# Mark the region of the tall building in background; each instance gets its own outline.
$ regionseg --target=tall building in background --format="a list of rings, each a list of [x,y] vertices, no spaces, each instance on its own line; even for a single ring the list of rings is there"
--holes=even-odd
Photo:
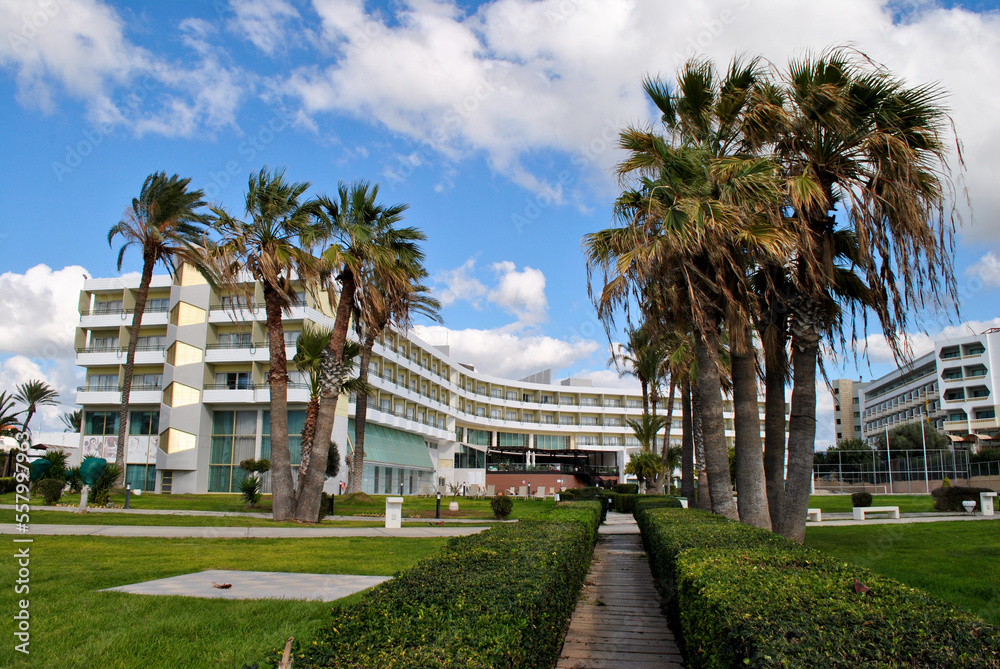
[[[861,411],[860,391],[870,385],[868,383],[846,379],[837,379],[831,382],[834,405],[834,413],[837,442],[850,439],[863,439]]]
[[[865,440],[873,444],[884,431],[902,424],[916,422],[926,417],[936,428],[949,436],[953,442],[966,442],[973,448],[991,443],[996,444],[1000,426],[997,420],[998,401],[996,393],[1000,379],[1000,329],[995,328],[978,334],[936,340],[934,351],[914,360],[909,364],[870,382],[860,392],[862,431]]]
[[[527,480],[537,485],[570,487],[620,479],[629,451],[639,447],[626,421],[642,416],[641,395],[620,389],[592,387],[588,381],[568,380],[553,383],[548,370],[519,381],[487,375],[451,357],[446,347],[436,348],[409,333],[389,332],[375,345],[368,373],[374,396],[369,400],[362,488],[369,493],[420,494],[445,484],[494,484],[498,491]],[[270,457],[269,354],[261,286],[253,286],[253,299],[214,290],[195,269],[185,264],[174,277],[154,276],[138,340],[126,449],[127,479],[134,487],[161,492],[235,492],[244,476],[240,461]],[[81,453],[113,459],[117,449],[119,390],[138,279],[87,279],[80,295],[80,321],[76,332],[77,364],[86,369],[86,382],[76,394],[84,410]],[[291,361],[299,335],[305,327],[333,328],[333,314],[327,295],[302,293],[284,318],[286,354]],[[289,422],[293,468],[298,468],[300,439],[309,393],[306,376],[290,363]],[[353,397],[341,396],[333,436],[342,457],[353,447],[355,402]],[[671,442],[679,446],[681,435],[680,402],[678,398],[671,427]],[[728,402],[725,415],[727,442],[733,439],[733,409]],[[332,489],[348,474],[343,466],[339,478],[327,484]]]

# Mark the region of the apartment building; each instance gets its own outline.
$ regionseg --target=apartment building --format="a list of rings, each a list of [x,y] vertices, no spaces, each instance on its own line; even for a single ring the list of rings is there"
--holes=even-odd
[[[863,434],[862,429],[861,404],[860,391],[870,384],[848,379],[835,379],[831,383],[834,405],[834,413],[837,441],[852,439],[861,439]]]
[[[919,421],[926,416],[935,427],[951,437],[953,442],[964,441],[975,446],[1000,432],[997,416],[998,404],[995,393],[1000,379],[1000,329],[992,329],[982,333],[938,340],[933,351],[871,382],[861,390],[861,406],[864,440],[874,444],[879,434],[900,424]]]
[[[641,396],[620,389],[592,387],[585,379],[552,383],[550,373],[540,373],[519,381],[487,375],[451,357],[447,347],[434,347],[410,333],[389,332],[375,344],[368,376],[374,392],[368,403],[363,489],[369,493],[418,494],[447,483],[487,484],[488,477],[505,473],[555,476],[567,487],[596,479],[618,480],[630,449],[639,448],[626,420],[641,417]],[[127,477],[134,487],[161,492],[234,492],[244,476],[238,464],[246,458],[270,458],[269,358],[262,290],[256,285],[251,298],[215,291],[196,270],[186,264],[173,276],[154,276],[138,340],[126,449]],[[139,279],[88,278],[80,295],[80,321],[76,332],[77,364],[86,369],[86,382],[76,394],[84,413],[81,453],[113,459],[117,448],[119,389]],[[297,338],[306,326],[333,328],[333,313],[327,295],[302,293],[284,318],[286,354],[291,361]],[[290,363],[289,422],[293,467],[297,468],[300,454],[299,436],[309,398],[307,378]],[[355,398],[342,396],[333,435],[343,455],[353,447]],[[681,443],[680,403],[678,398],[671,430],[672,442]],[[726,408],[727,439],[732,442],[732,406]],[[347,475],[343,467],[339,478],[327,483],[331,490]]]

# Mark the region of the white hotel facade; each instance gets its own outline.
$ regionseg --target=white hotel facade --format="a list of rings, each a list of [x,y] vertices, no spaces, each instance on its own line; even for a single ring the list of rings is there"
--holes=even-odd
[[[934,351],[863,386],[859,391],[862,433],[865,440],[873,444],[886,430],[902,424],[916,422],[927,416],[932,424],[955,442],[964,442],[975,448],[1000,432],[997,413],[1000,408],[996,393],[1000,385],[1000,329],[995,328],[979,334],[936,340]]]
[[[486,484],[489,477],[501,489],[510,485],[504,477],[561,480],[564,487],[620,478],[629,451],[639,447],[625,421],[642,415],[641,395],[614,388],[597,388],[575,378],[553,384],[545,372],[517,381],[480,373],[410,333],[389,332],[375,345],[369,369],[373,394],[369,402],[363,489],[369,493],[419,494],[448,483]],[[128,481],[136,488],[175,493],[234,492],[243,476],[239,463],[246,458],[270,458],[268,369],[269,355],[261,287],[249,308],[239,308],[240,298],[215,291],[193,267],[184,265],[173,278],[165,275],[153,277],[137,345],[126,452]],[[84,412],[81,452],[113,459],[116,450],[120,384],[139,279],[88,278],[80,294],[80,319],[76,334],[76,363],[86,370],[86,383],[76,391]],[[291,362],[298,334],[307,326],[333,327],[333,314],[327,295],[300,294],[300,300],[285,317],[286,354]],[[305,378],[290,362],[289,425],[293,436],[301,428],[309,393]],[[341,396],[333,436],[343,456],[353,443],[354,398]],[[671,441],[679,445],[681,433],[680,404],[678,400],[671,429]],[[293,465],[299,462],[299,436],[290,437]],[[727,442],[733,438],[731,404],[726,406]],[[343,466],[340,475],[326,484],[331,491],[347,474]]]

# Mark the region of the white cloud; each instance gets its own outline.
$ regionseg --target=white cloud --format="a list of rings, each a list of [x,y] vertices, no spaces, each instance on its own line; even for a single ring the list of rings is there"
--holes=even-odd
[[[190,18],[180,23],[184,44],[195,56],[193,64],[169,62],[132,43],[126,36],[126,25],[115,9],[98,0],[54,1],[42,3],[32,0],[3,0],[0,4],[0,59],[0,65],[15,71],[18,101],[24,106],[53,112],[61,94],[83,101],[88,110],[88,120],[105,135],[121,124],[141,135],[151,133],[173,136],[191,136],[206,128],[211,129],[234,124],[235,113],[249,85],[239,68],[228,66],[211,36],[214,29],[208,22]]]
[[[64,412],[75,410],[75,388],[82,373],[76,371],[74,360],[59,360],[53,364],[49,363],[44,367],[37,362],[21,355],[16,355],[0,360],[0,389],[12,394],[16,391],[18,385],[29,381],[38,380],[46,382],[59,393],[57,406],[44,405],[40,407],[33,418],[30,426],[34,432],[43,431],[60,431],[64,429],[60,419]],[[17,410],[24,409],[23,405],[17,404]]]
[[[985,253],[975,264],[966,269],[966,276],[975,277],[979,278],[985,287],[991,288],[1000,287],[1000,260],[993,251]]]
[[[518,273],[515,263],[509,261],[494,263],[492,267],[498,278],[498,285],[487,294],[489,300],[517,317],[519,326],[533,325],[544,321],[547,317],[548,304],[545,295],[545,275],[539,270],[528,267]]]
[[[908,343],[914,359],[933,351],[935,347],[935,340],[968,336],[978,334],[992,328],[1000,327],[1000,317],[985,321],[966,321],[957,325],[950,325],[932,333],[908,333],[904,335],[903,340]],[[874,334],[869,336],[858,346],[867,346],[867,357],[872,364],[890,364],[895,367],[896,363],[891,350],[883,334]]]
[[[287,44],[286,22],[299,16],[295,8],[283,0],[231,0],[230,4],[236,16],[230,23],[230,27],[233,32],[244,36],[263,52],[270,56]]]
[[[558,370],[570,367],[591,355],[601,347],[593,340],[580,339],[569,341],[561,340],[546,336],[521,335],[501,330],[481,330],[475,329],[451,330],[443,326],[427,326],[419,325],[414,327],[414,333],[422,339],[435,346],[449,345],[452,358],[474,365],[479,371],[504,378],[520,378],[547,368]]]
[[[488,293],[486,287],[472,275],[475,265],[475,258],[469,258],[464,264],[452,270],[447,270],[437,273],[434,278],[435,284],[444,284],[444,290],[434,290],[435,295],[442,305],[446,307],[458,301],[468,301],[476,308],[480,308],[480,299]]]
[[[622,377],[616,372],[612,370],[599,370],[591,371],[585,370],[572,374],[573,378],[577,378],[590,379],[595,387],[604,388],[618,388],[634,392],[640,392],[640,384],[636,378],[628,375]]]
[[[6,273],[0,275],[0,312],[4,315],[0,333],[0,352],[24,355],[34,359],[73,358],[75,328],[79,320],[78,306],[79,294],[83,286],[85,268],[74,265],[55,271],[45,265],[41,264],[27,270],[24,274]]]
[[[904,19],[893,22],[900,5],[879,0],[846,0],[836,3],[803,3],[793,0],[704,0],[698,3],[650,0],[494,0],[470,15],[456,3],[410,0],[394,5],[395,9],[366,11],[364,0],[314,0],[328,49],[337,56],[333,63],[299,68],[288,76],[283,86],[311,114],[339,112],[370,120],[423,144],[421,150],[455,159],[478,153],[486,156],[492,167],[526,188],[545,193],[547,185],[524,164],[525,157],[550,149],[572,154],[577,179],[573,201],[595,184],[611,192],[614,184],[605,170],[615,162],[617,132],[627,123],[651,120],[652,114],[639,85],[644,73],[672,75],[678,64],[691,55],[707,56],[723,64],[736,53],[761,54],[780,67],[803,49],[850,42],[914,83],[939,81],[952,93],[948,100],[964,145],[970,190],[979,224],[962,232],[971,237],[996,236],[1000,209],[1000,192],[992,187],[1000,172],[993,158],[1000,149],[1000,136],[992,131],[993,120],[1000,114],[1000,69],[1000,13],[974,13],[959,7],[944,9],[931,2],[909,3]]]

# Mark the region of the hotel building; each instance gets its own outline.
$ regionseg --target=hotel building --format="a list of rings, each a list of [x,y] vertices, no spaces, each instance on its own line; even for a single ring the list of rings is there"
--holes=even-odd
[[[597,388],[578,378],[554,384],[548,371],[518,381],[484,374],[450,356],[447,347],[433,347],[410,333],[388,332],[375,344],[368,376],[373,393],[369,402],[362,488],[369,493],[421,494],[445,484],[495,484],[497,491],[525,480],[540,485],[569,487],[619,479],[630,451],[639,447],[626,420],[641,417],[641,395],[616,388]],[[253,301],[214,290],[192,266],[183,265],[174,276],[154,276],[138,337],[126,451],[128,480],[134,487],[166,493],[235,492],[244,475],[238,464],[244,459],[270,458],[269,359],[262,289],[257,284]],[[80,319],[76,334],[76,363],[86,369],[86,384],[77,390],[77,402],[84,409],[81,454],[115,458],[121,381],[138,278],[88,278],[80,295]],[[292,365],[296,339],[305,327],[333,328],[333,313],[327,294],[301,294],[284,318],[286,353],[290,362],[289,421],[293,467],[298,467],[300,436],[309,394],[306,377]],[[355,401],[351,396],[341,396],[333,435],[342,456],[353,446]],[[671,429],[671,442],[680,444],[681,420],[678,400]],[[732,406],[726,403],[727,441],[732,442]],[[327,482],[330,491],[347,475],[343,466],[338,478]]]
[[[996,392],[1000,378],[1000,329],[995,328],[980,334],[937,340],[933,351],[871,382],[860,390],[863,438],[873,445],[884,431],[901,424],[916,422],[926,416],[937,429],[951,437],[953,442],[962,441],[975,445],[996,435],[1000,429],[997,419],[998,402]]]

